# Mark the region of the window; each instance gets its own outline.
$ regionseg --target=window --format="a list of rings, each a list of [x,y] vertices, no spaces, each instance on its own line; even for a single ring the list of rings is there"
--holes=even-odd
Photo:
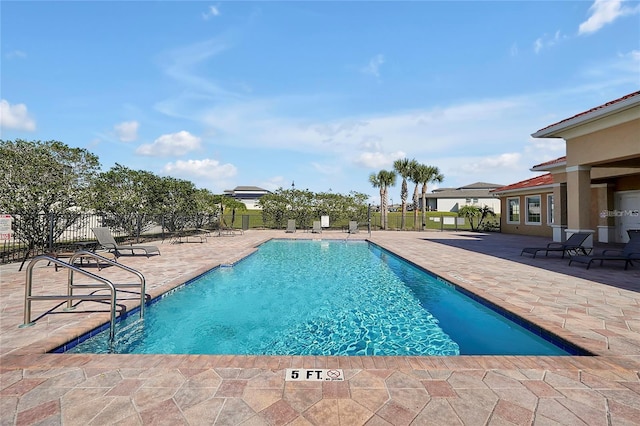
[[[547,197],[547,223],[550,224],[554,224],[554,198],[553,194],[548,194]]]
[[[526,218],[525,223],[528,224],[537,225],[541,224],[541,197],[539,195],[526,197]]]
[[[473,198],[473,204],[478,204],[478,198]]]
[[[470,204],[471,202],[471,198],[466,198],[465,202],[466,204]]]
[[[508,198],[507,201],[507,211],[508,209],[507,223],[520,223],[520,198]]]

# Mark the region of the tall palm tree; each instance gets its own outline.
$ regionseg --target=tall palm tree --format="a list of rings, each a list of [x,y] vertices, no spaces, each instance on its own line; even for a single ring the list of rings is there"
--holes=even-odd
[[[381,215],[381,225],[382,229],[387,229],[387,207],[388,187],[395,185],[396,176],[395,172],[391,171],[381,170],[377,174],[373,173],[369,176],[369,182],[376,188],[380,188],[380,195],[381,201],[380,205]]]
[[[395,171],[402,177],[401,194],[401,204],[402,208],[401,219],[401,229],[403,230],[405,227],[405,219],[407,207],[408,190],[407,185],[407,180],[411,174],[412,168],[419,164],[414,159],[410,160],[406,158],[395,160],[393,166]]]
[[[416,168],[416,172],[414,176],[416,179],[416,188],[413,195],[414,211],[413,216],[416,221],[416,228],[417,226],[417,222],[418,214],[417,210],[418,198],[418,184],[422,184],[422,224],[425,225],[427,218],[427,185],[431,182],[443,182],[444,177],[438,168],[434,166],[428,166],[424,164],[419,164]]]

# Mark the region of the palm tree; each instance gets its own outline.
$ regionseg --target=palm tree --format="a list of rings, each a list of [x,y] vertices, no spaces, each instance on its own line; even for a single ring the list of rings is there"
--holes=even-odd
[[[406,158],[396,160],[393,165],[395,171],[403,178],[401,188],[401,207],[402,205],[401,227],[402,231],[405,227],[405,220],[407,203],[408,191],[407,184],[407,180],[411,174],[412,168],[419,164],[414,159],[410,160]]]
[[[380,195],[381,201],[380,205],[381,217],[381,225],[382,229],[387,229],[387,207],[388,187],[395,185],[396,176],[395,172],[391,171],[381,170],[377,174],[373,173],[369,176],[369,181],[373,186],[375,188],[380,188]]]
[[[415,183],[415,187],[413,196],[414,218],[414,229],[420,229],[418,225],[418,212],[419,202],[418,189],[419,185],[422,185],[422,224],[426,224],[426,200],[427,184],[430,182],[441,182],[444,178],[437,167],[419,164],[414,167],[411,177],[411,181]]]

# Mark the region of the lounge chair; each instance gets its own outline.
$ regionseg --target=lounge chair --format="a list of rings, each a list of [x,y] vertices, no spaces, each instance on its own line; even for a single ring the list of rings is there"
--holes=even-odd
[[[562,257],[563,259],[566,253],[582,253],[583,255],[587,255],[587,248],[582,245],[591,233],[574,233],[563,243],[555,242],[548,243],[546,247],[533,247],[523,248],[520,255],[524,253],[531,254],[535,258],[537,253],[541,251],[545,251],[545,256],[547,256],[549,252],[562,252]]]
[[[321,221],[314,221],[313,224],[312,233],[320,233],[322,232]]]
[[[633,264],[633,260],[640,261],[640,238],[631,238],[621,250],[617,249],[610,249],[604,250],[601,254],[590,256],[584,255],[570,256],[569,266],[572,262],[576,262],[586,264],[586,269],[589,269],[592,262],[599,260],[601,267],[605,260],[608,261],[624,261],[625,263],[624,269],[627,270],[628,266]]]
[[[296,223],[295,219],[289,219],[288,222],[285,232],[289,233],[293,233],[296,232]]]
[[[153,253],[161,254],[157,246],[130,245],[120,245],[116,242],[109,229],[105,227],[99,227],[97,228],[90,228],[98,240],[98,244],[108,251],[112,252],[117,256],[121,255],[120,251],[126,250],[130,250],[132,255],[136,255],[135,250],[143,251],[148,258]]]
[[[358,222],[356,221],[349,221],[349,225],[348,232],[351,233],[357,233],[359,232],[358,227]]]

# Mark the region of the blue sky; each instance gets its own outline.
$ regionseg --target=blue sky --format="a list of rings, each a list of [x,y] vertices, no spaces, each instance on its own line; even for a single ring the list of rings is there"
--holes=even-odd
[[[534,165],[564,155],[564,141],[530,138],[535,130],[640,89],[640,1],[594,1],[418,1],[400,2],[362,1],[340,2],[318,1],[257,2],[1,1],[1,139],[58,140],[71,146],[85,148],[99,156],[104,171],[116,164],[188,180],[215,193],[241,185],[255,185],[271,190],[282,187],[346,193],[352,190],[367,193],[376,201],[378,192],[367,182],[370,173],[392,168],[393,160],[405,157],[439,167],[446,179],[440,186],[457,187],[479,181],[508,184],[536,175],[528,169]],[[399,201],[399,183],[389,193]]]

